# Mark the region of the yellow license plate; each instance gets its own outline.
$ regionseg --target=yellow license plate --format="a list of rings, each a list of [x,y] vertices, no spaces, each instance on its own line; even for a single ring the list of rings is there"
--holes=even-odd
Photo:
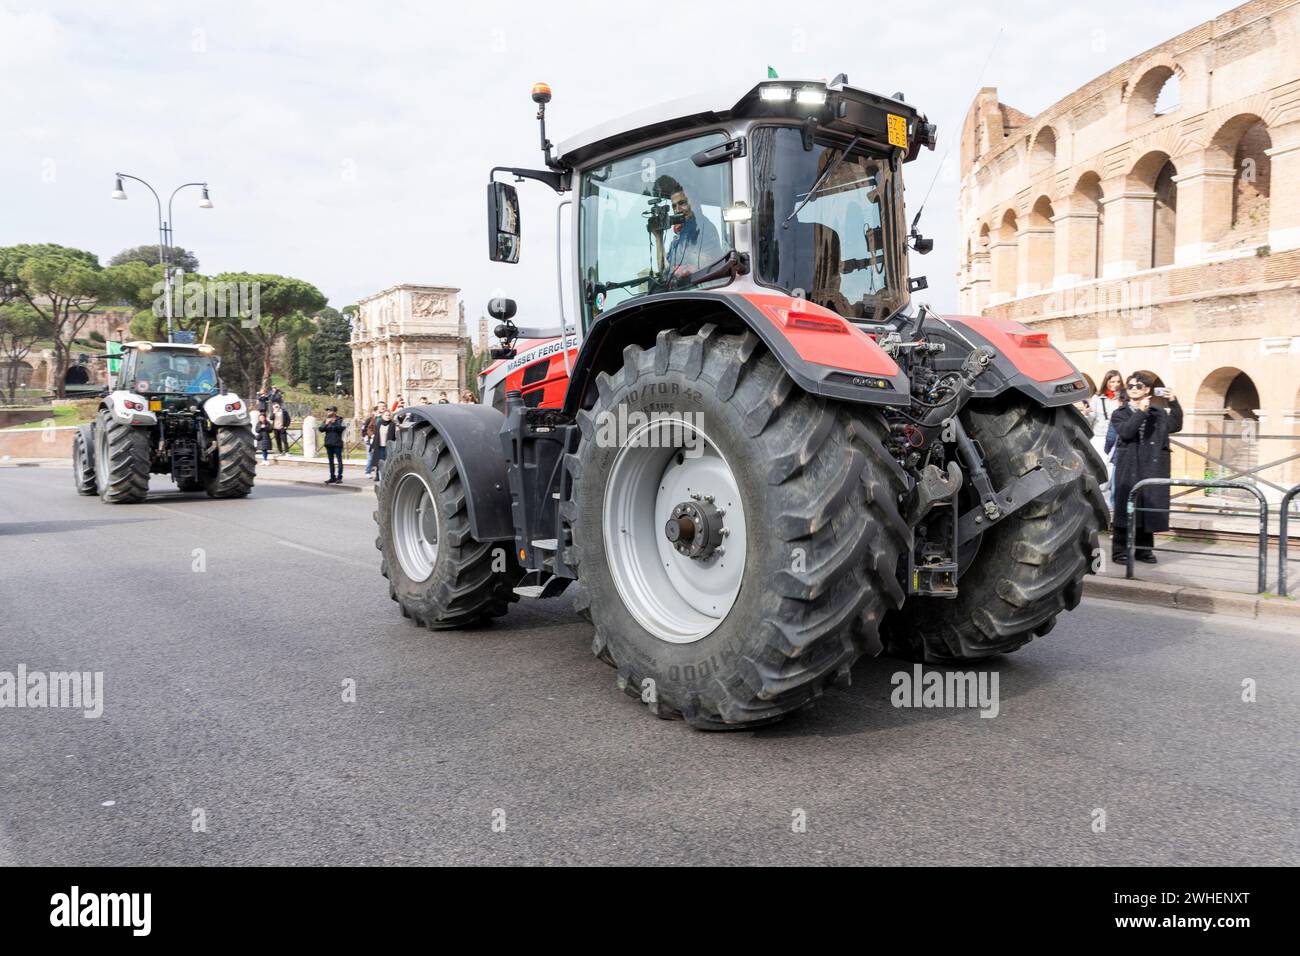
[[[887,130],[889,144],[906,149],[908,145],[907,134],[907,122],[904,117],[891,114],[887,114]]]
[[[162,410],[162,404],[161,400],[149,400],[149,407],[151,411],[158,411]]]

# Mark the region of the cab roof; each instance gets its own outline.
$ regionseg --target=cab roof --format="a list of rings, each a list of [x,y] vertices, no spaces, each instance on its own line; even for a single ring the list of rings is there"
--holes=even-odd
[[[834,81],[798,79],[769,79],[756,84],[729,87],[663,103],[600,124],[559,143],[556,157],[563,166],[576,167],[595,157],[620,150],[643,141],[678,132],[710,126],[736,118],[773,118],[800,121],[816,115],[820,126],[850,132],[866,132],[868,140],[878,133],[878,145],[889,148],[885,115],[891,113],[907,120],[909,160],[922,142],[920,126],[926,118],[904,100],[849,86],[842,76]],[[813,97],[819,92],[826,96],[824,105],[810,105],[798,102],[795,94],[805,91]],[[782,88],[790,91],[790,99],[782,101],[766,98]]]
[[[123,343],[123,349],[136,349],[145,348],[149,350],[174,350],[203,351],[207,352],[214,351],[213,346],[200,343],[184,343],[152,342],[145,340],[137,340]]]

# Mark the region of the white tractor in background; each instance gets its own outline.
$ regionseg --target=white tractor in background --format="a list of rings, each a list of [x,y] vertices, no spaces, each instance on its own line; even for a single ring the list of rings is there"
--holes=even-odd
[[[254,484],[255,452],[247,403],[223,387],[218,377],[219,362],[211,345],[136,341],[123,344],[120,371],[101,402],[95,421],[78,427],[73,446],[74,478],[78,494],[99,496],[107,503],[134,503],[146,499],[150,474],[170,474],[181,492],[206,491],[211,498],[247,497]]]

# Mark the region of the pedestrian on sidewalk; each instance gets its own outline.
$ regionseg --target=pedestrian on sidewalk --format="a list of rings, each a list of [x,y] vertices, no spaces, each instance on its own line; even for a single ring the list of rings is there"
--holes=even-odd
[[[256,401],[259,413],[268,413],[270,402],[270,392],[269,387],[262,387],[256,395]]]
[[[261,454],[263,463],[267,463],[268,457],[272,442],[271,436],[272,428],[267,416],[263,413],[259,413],[255,429],[256,448]]]
[[[346,425],[337,414],[337,407],[330,406],[326,408],[326,417],[323,423],[317,429],[324,434],[324,443],[327,454],[330,472],[330,476],[324,483],[341,483],[343,479],[343,457],[344,441],[343,437]]]
[[[473,392],[469,389],[465,389],[462,393],[461,398],[461,402],[465,404],[477,404],[478,401]]]
[[[1111,419],[1115,412],[1128,402],[1122,374],[1116,369],[1110,369],[1101,379],[1101,386],[1091,400],[1093,436],[1091,440],[1094,447],[1108,464],[1108,481],[1103,490],[1114,511],[1113,490],[1114,462],[1113,450],[1116,440]]]
[[[367,456],[364,475],[370,478],[376,466],[379,453],[379,446],[376,440],[377,427],[385,411],[385,405],[381,402],[375,404],[369,416],[364,420],[361,430],[361,435],[367,451]]]
[[[270,424],[275,441],[276,450],[278,454],[288,454],[288,432],[291,422],[291,417],[282,404],[273,402],[270,418]]]
[[[1149,478],[1169,478],[1171,473],[1169,435],[1181,431],[1184,414],[1172,390],[1164,388],[1155,396],[1155,376],[1148,372],[1134,372],[1127,377],[1128,403],[1113,411],[1112,420],[1117,437],[1115,470],[1113,482],[1115,510],[1112,534],[1112,558],[1118,564],[1125,565],[1128,528],[1127,502],[1132,489],[1139,481]],[[1155,486],[1142,489],[1135,500],[1135,558],[1146,563],[1156,563],[1157,559],[1153,551],[1155,533],[1169,530],[1170,486]],[[1152,404],[1154,396],[1168,401],[1168,411]]]
[[[390,411],[385,410],[376,425],[375,444],[378,448],[378,453],[373,480],[377,481],[382,480],[382,465],[386,458],[388,445],[396,443],[396,423]]]

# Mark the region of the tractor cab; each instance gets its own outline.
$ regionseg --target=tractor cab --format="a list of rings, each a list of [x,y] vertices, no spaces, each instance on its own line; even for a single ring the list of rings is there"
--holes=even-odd
[[[907,275],[908,232],[903,207],[902,168],[924,146],[934,147],[935,128],[898,94],[890,98],[849,86],[843,75],[831,82],[769,80],[740,91],[692,97],[606,124],[561,143],[556,157],[545,134],[545,106],[551,94],[543,84],[535,91],[547,169],[497,168],[489,187],[489,255],[494,261],[517,262],[521,251],[518,199],[514,185],[496,181],[497,172],[545,182],[575,206],[571,244],[573,299],[562,318],[584,334],[603,317],[652,296],[700,289],[801,298],[853,322],[881,323],[900,312],[923,282]],[[511,350],[511,323],[506,321],[500,357]],[[929,251],[930,241],[912,236],[917,251]]]
[[[814,311],[862,325],[866,333],[888,334],[887,323],[906,312],[911,293],[926,286],[925,279],[908,277],[907,246],[927,253],[933,243],[906,227],[901,169],[923,146],[934,148],[936,128],[899,94],[889,98],[850,86],[842,74],[830,82],[769,80],[751,86],[674,101],[597,127],[554,146],[546,136],[545,113],[551,94],[545,83],[534,87],[546,169],[496,167],[488,187],[489,257],[496,262],[517,263],[523,249],[517,188],[497,175],[540,181],[564,197],[560,207],[573,206],[569,231],[557,231],[556,261],[573,263],[567,281],[558,267],[560,314],[550,321],[515,323],[513,302],[498,298],[489,304],[499,342],[482,377],[483,400],[504,409],[504,392],[519,391],[530,407],[559,407],[565,394],[555,378],[568,378],[582,341],[604,324],[600,320],[635,313],[641,318],[680,306],[682,295],[717,294],[740,310],[760,309],[793,297]],[[528,370],[520,355],[557,346],[562,329],[572,345],[548,357],[545,368]]]
[[[121,386],[141,394],[154,395],[207,397],[218,392],[220,385],[218,374],[219,362],[211,346],[180,345],[169,343],[133,342],[124,346],[123,365],[118,377]]]

